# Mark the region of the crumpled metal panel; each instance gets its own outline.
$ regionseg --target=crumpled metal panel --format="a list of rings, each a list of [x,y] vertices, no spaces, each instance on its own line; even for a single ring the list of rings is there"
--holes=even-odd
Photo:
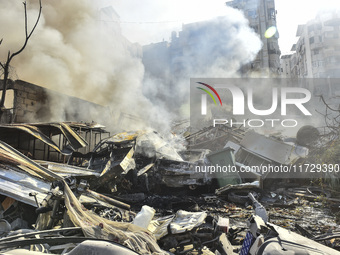
[[[11,124],[7,125],[0,125],[0,130],[5,133],[6,131],[6,129],[15,129],[20,130],[29,134],[40,140],[50,146],[54,149],[59,152],[61,152],[60,148],[48,137],[37,128],[37,127],[25,124],[18,124],[12,125],[14,124]]]
[[[79,149],[88,145],[86,141],[79,135],[74,131],[72,129],[68,124],[64,123],[52,123],[49,125],[59,128],[69,142],[72,148],[75,150]]]
[[[46,196],[50,189],[50,183],[35,177],[31,176],[24,172],[20,172],[16,169],[12,167],[6,166],[6,169],[0,166],[0,194],[10,197],[18,201],[28,204],[32,206],[37,207],[35,200],[33,196],[28,195],[33,192],[37,193],[37,199],[40,204]]]
[[[240,145],[250,151],[258,154],[264,157],[281,164],[288,164],[292,162],[297,157],[292,158],[295,147],[291,145],[285,143],[281,141],[276,140],[254,132],[247,132],[241,142]]]
[[[42,124],[44,123],[32,124],[6,124],[0,125],[0,130],[5,133],[9,129],[14,129],[25,132],[40,140],[57,151],[63,153],[59,147],[46,135],[38,128],[51,127],[57,129],[57,133],[61,133],[65,136],[73,150],[76,150],[84,147],[88,145],[86,141],[71,128],[69,124],[61,122],[62,123],[48,123]]]
[[[94,176],[99,177],[100,173],[90,169],[86,169],[79,167],[58,163],[46,161],[42,161],[36,160],[35,162],[39,164],[57,174],[65,177],[70,175],[75,176]]]
[[[188,186],[192,185],[196,185],[200,186],[209,184],[212,179],[211,175],[207,175],[207,173],[196,173],[195,168],[196,164],[191,162],[179,161],[164,159],[158,159],[156,166],[158,175],[160,178],[160,184],[164,184],[169,187],[173,187],[175,188]]]
[[[2,162],[6,164],[14,165],[31,174],[32,175],[38,176],[45,179],[49,181],[57,180],[61,180],[63,178],[62,177],[43,167],[38,164],[4,142],[0,141],[0,162]]]
[[[110,137],[105,141],[108,143],[121,143],[130,142],[134,140],[140,135],[145,132],[143,131],[130,131],[128,132],[124,132],[116,134]]]
[[[135,167],[135,162],[133,158],[134,150],[132,147],[130,150],[124,158],[119,164],[117,164],[110,160],[107,163],[104,169],[101,173],[98,182],[102,182],[104,184],[106,180],[108,180],[112,178],[114,178],[123,173],[127,173],[127,172]]]

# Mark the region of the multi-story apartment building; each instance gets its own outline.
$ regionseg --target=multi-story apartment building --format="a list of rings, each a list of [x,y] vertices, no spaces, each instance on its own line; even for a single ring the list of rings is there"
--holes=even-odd
[[[272,37],[268,38],[267,39],[265,35],[268,28],[275,27],[276,29],[276,16],[277,12],[275,8],[275,4],[274,0],[236,0],[232,1],[226,2],[226,5],[243,11],[245,17],[249,20],[249,24],[258,35],[259,35],[262,42],[263,46],[261,50],[258,54],[255,60],[244,67],[243,70],[246,72],[250,70],[260,71],[265,73],[274,74],[280,74],[280,55],[281,53],[279,48],[278,41],[279,35],[277,31]]]
[[[292,62],[292,58],[293,54],[289,54],[281,56],[281,77],[286,78],[288,78],[292,77],[292,73],[291,75],[292,70],[291,66]]]
[[[320,13],[315,19],[311,20],[305,24],[298,26],[296,36],[299,37],[297,43],[293,45],[292,50],[294,53],[290,58],[290,77],[307,78],[340,78],[340,13],[336,11],[332,12],[328,12]]]

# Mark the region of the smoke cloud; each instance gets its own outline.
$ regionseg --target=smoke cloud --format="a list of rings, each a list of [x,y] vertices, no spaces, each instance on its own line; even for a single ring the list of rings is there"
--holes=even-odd
[[[164,43],[152,44],[144,48],[144,56],[143,61],[146,67],[145,83],[144,90],[146,95],[152,95],[153,98],[158,98],[158,104],[166,104],[167,109],[176,109],[186,103],[189,97],[189,87],[188,85],[190,78],[233,78],[238,77],[238,72],[242,65],[253,61],[262,46],[261,40],[248,25],[248,21],[240,11],[226,7],[225,16],[216,18],[206,21],[192,23],[184,25],[182,30],[178,34],[174,31],[170,42],[168,44]],[[167,98],[171,98],[171,100],[164,100]],[[162,76],[162,80],[158,79]]]
[[[194,29],[198,35],[199,40],[193,50],[200,53],[195,56],[184,55],[184,63],[185,69],[175,81],[175,87],[171,89],[168,82],[162,77],[154,77],[144,74],[144,68],[141,57],[141,46],[129,42],[122,34],[117,20],[106,22],[94,1],[75,0],[71,1],[62,0],[58,1],[43,1],[43,9],[40,21],[24,52],[17,56],[11,63],[19,79],[73,96],[106,106],[110,109],[111,114],[105,115],[101,112],[94,114],[97,119],[92,120],[108,125],[110,130],[116,125],[121,112],[135,115],[140,119],[131,126],[131,121],[121,128],[132,129],[149,126],[158,129],[168,128],[170,120],[174,117],[171,106],[185,103],[189,98],[189,77],[196,76],[224,76],[232,75],[242,64],[252,60],[261,46],[259,39],[250,29],[245,18],[238,12],[222,6],[228,10],[225,17],[207,23],[199,24]],[[4,40],[0,49],[0,58],[5,60],[8,50],[14,51],[20,48],[24,40],[24,14],[22,1],[12,1],[0,0],[0,24],[7,24],[0,27],[0,35]],[[50,101],[55,103],[55,113],[50,116],[50,121],[63,120],[63,107],[68,108],[68,103],[51,97]],[[33,25],[38,14],[38,1],[31,1],[27,4],[28,10],[29,28]],[[88,109],[75,109],[80,112]],[[138,122],[142,126],[136,126]]]

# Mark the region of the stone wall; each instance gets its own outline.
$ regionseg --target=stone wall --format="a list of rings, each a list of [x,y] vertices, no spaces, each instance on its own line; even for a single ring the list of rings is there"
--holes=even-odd
[[[9,84],[8,90],[13,90],[14,98],[7,98],[7,100],[13,100],[13,109],[6,109],[6,115],[3,119],[3,122],[23,123],[44,122],[67,121],[95,121],[99,114],[105,114],[108,110],[103,106],[74,97],[69,96],[21,80],[17,80],[15,81],[10,81]],[[2,88],[2,85],[0,81],[0,92]]]

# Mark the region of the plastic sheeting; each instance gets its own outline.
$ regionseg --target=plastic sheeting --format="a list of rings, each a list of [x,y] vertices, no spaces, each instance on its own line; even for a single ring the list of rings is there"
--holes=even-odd
[[[168,254],[164,251],[159,247],[155,238],[148,230],[138,227],[130,223],[114,222],[99,216],[94,213],[83,208],[81,204],[64,181],[65,189],[65,203],[69,217],[75,226],[81,227],[85,236],[90,237],[114,241],[119,243],[141,254]]]
[[[207,213],[203,212],[188,212],[183,210],[179,210],[176,214],[175,218],[170,224],[170,229],[172,234],[184,233],[184,232],[192,230],[193,228],[198,226],[204,223],[206,216],[207,218]]]

